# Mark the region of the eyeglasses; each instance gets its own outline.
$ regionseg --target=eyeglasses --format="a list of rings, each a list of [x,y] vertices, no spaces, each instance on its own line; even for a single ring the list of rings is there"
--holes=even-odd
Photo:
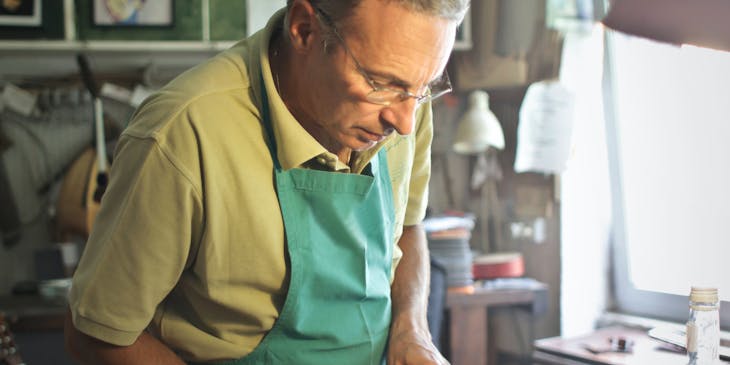
[[[401,90],[379,84],[370,75],[361,65],[352,53],[331,18],[316,6],[313,6],[321,22],[326,26],[332,29],[334,34],[338,39],[347,53],[352,59],[358,72],[362,75],[372,89],[366,96],[367,102],[386,106],[412,98],[416,100],[417,105],[433,100],[451,91],[452,87],[447,72],[444,70],[443,74],[429,84],[425,86],[425,91],[420,95],[412,93],[406,90]]]

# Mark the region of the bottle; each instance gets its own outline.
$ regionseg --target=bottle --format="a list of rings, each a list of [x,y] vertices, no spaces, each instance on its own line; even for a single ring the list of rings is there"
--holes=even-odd
[[[690,295],[690,315],[686,330],[687,346],[687,351],[689,358],[689,365],[704,365],[715,364],[719,362],[719,356],[718,352],[720,340],[719,313],[719,309],[718,292],[716,288],[692,287]]]

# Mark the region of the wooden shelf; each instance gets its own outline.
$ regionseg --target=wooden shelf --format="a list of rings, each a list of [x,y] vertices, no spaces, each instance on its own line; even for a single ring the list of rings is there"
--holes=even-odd
[[[0,79],[10,81],[31,78],[61,77],[78,72],[75,55],[81,51],[87,54],[94,69],[99,72],[122,72],[141,69],[154,65],[162,70],[168,69],[178,72],[193,66],[234,45],[236,41],[85,41],[39,40],[26,41],[12,40],[0,41]]]
[[[218,52],[228,48],[235,44],[235,41],[212,41],[208,42],[198,41],[91,41],[35,40],[31,41],[9,40],[4,41],[0,41],[0,49],[3,53],[10,52],[77,52],[81,51],[100,52],[135,52],[139,51],[144,52],[148,51],[161,52]]]

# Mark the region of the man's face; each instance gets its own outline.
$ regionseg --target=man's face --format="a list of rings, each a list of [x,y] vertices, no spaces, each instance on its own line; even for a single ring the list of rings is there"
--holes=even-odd
[[[425,86],[440,75],[444,69],[453,44],[456,24],[440,18],[414,13],[394,3],[380,0],[364,0],[345,26],[338,30],[352,54],[348,54],[342,44],[331,44],[334,50],[328,54],[324,53],[321,46],[315,48],[308,60],[304,78],[306,83],[312,86],[310,92],[303,96],[302,105],[309,106],[306,114],[310,115],[314,125],[304,126],[329,150],[334,153],[348,149],[359,151],[369,149],[394,131],[404,136],[413,132],[417,102],[412,98],[402,101],[396,101],[388,106],[378,105],[367,101],[366,96],[373,89],[359,71],[353,57],[378,85],[415,93],[422,93]]]

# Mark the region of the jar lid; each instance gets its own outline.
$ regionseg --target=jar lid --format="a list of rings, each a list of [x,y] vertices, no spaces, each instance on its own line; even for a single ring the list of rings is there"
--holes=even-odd
[[[718,301],[718,292],[717,288],[705,287],[696,287],[692,286],[690,296],[690,301],[694,302],[713,303]]]

